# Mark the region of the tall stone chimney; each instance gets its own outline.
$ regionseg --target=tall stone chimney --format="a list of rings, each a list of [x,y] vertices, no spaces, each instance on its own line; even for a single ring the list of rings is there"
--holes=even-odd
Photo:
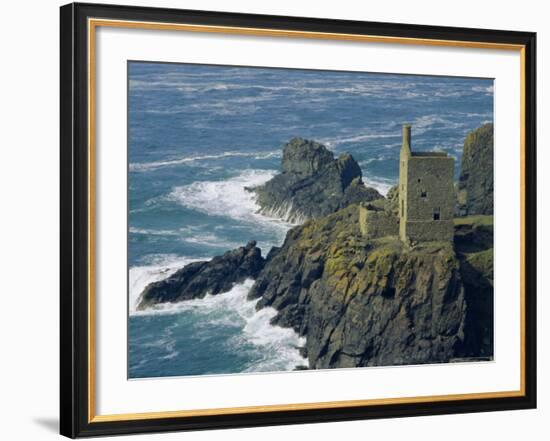
[[[411,126],[408,124],[404,124],[402,130],[402,148],[403,150],[407,150],[409,153],[411,150]]]

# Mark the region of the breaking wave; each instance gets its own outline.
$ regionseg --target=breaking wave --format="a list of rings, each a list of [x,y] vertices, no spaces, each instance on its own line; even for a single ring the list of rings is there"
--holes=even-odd
[[[254,193],[246,189],[264,184],[276,174],[275,170],[252,170],[245,171],[234,177],[225,180],[211,181],[198,181],[188,185],[173,188],[168,198],[192,209],[211,215],[229,217],[241,221],[255,224],[260,227],[278,230],[281,242],[286,232],[293,224],[283,221],[278,218],[264,215],[258,212],[260,208],[256,202],[256,197]]]
[[[198,226],[189,225],[175,230],[161,230],[130,227],[129,230],[130,234],[141,235],[149,238],[152,237],[169,237],[171,241],[174,236],[179,241],[195,244],[203,245],[208,247],[223,248],[228,249],[235,248],[242,245],[240,242],[228,240],[212,232],[205,232]]]
[[[149,256],[149,261],[147,265],[131,267],[129,270],[129,288],[128,293],[129,299],[129,310],[130,314],[135,313],[141,295],[146,286],[151,283],[165,279],[171,275],[180,268],[190,263],[204,259],[180,257],[172,254],[166,254],[164,255],[157,255]]]
[[[253,345],[262,355],[249,363],[243,372],[262,372],[286,370],[290,370],[298,366],[307,366],[308,362],[300,353],[298,348],[303,347],[306,341],[293,330],[272,325],[270,321],[277,313],[274,308],[269,307],[256,311],[256,304],[258,300],[248,300],[247,295],[254,282],[248,278],[244,283],[236,285],[228,292],[216,295],[207,295],[203,298],[173,303],[157,305],[142,311],[134,311],[131,315],[157,315],[178,314],[184,312],[190,312],[201,317],[205,328],[196,332],[208,332],[216,326],[242,327],[242,332],[230,341],[236,351],[246,345]],[[164,341],[168,353],[165,358],[177,357],[178,353],[174,349],[174,341]]]
[[[375,177],[377,178],[371,177],[367,177],[363,176],[363,180],[366,186],[375,188],[378,192],[384,196],[386,196],[390,188],[397,184],[395,181],[390,179]]]
[[[168,160],[157,161],[142,163],[133,163],[129,164],[129,170],[132,172],[143,172],[157,169],[167,167],[207,160],[218,160],[231,157],[249,157],[255,159],[266,159],[274,157],[281,157],[281,151],[259,152],[255,152],[251,153],[247,152],[231,151],[218,154],[206,155],[187,156]]]

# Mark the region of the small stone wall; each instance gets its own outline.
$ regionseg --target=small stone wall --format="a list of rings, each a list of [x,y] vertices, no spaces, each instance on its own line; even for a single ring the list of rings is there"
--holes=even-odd
[[[359,224],[362,235],[372,238],[377,238],[387,236],[395,236],[399,235],[399,218],[389,211],[378,209],[374,209],[368,206],[360,205],[359,210]]]

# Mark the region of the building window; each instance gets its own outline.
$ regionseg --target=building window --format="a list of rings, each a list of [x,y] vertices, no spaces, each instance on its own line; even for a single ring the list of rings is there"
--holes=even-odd
[[[426,198],[427,197],[427,193],[426,190],[421,190],[421,194],[419,195],[423,198]]]
[[[404,214],[404,200],[401,200],[401,215],[403,218]]]
[[[420,177],[419,179],[418,177],[417,182],[420,183],[421,181]]]
[[[433,220],[436,221],[440,220],[440,209],[441,208],[437,207],[433,209]]]

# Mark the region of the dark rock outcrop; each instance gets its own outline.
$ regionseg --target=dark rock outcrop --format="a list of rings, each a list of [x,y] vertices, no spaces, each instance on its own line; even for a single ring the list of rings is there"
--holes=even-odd
[[[465,320],[465,334],[463,356],[467,358],[491,358],[493,354],[493,331],[494,319],[493,315],[494,301],[493,274],[493,216],[471,216],[455,220],[455,229],[454,246],[460,262],[460,270],[465,289],[465,297],[467,305]]]
[[[476,214],[489,215],[493,215],[493,123],[488,123],[469,133],[465,139],[461,165],[461,171],[458,184],[458,210],[460,215],[472,215]]]
[[[316,173],[325,166],[331,163],[334,159],[333,154],[323,145],[314,141],[298,138],[294,138],[283,147],[282,167],[284,173],[294,173],[303,177],[310,176]]]
[[[217,294],[229,291],[235,284],[240,283],[249,278],[256,278],[264,266],[265,261],[261,254],[261,250],[257,247],[255,241],[250,241],[247,245],[228,252],[209,261],[200,261],[189,264],[182,268],[166,279],[149,284],[141,295],[138,309],[143,309],[158,303],[175,302],[203,297],[207,294]]]
[[[366,187],[362,180],[361,168],[350,154],[343,154],[335,160],[332,153],[321,144],[300,138],[294,138],[283,147],[282,172],[263,185],[247,189],[256,193],[260,211],[264,214],[280,217],[290,222],[299,222],[307,219],[325,216],[353,203],[364,201],[371,201],[382,197],[376,189]]]
[[[267,259],[266,265],[249,294],[251,298],[260,298],[256,307],[271,306],[279,310],[272,323],[291,328],[308,337],[306,346],[310,368],[326,368],[446,362],[463,355],[466,301],[459,262],[450,243],[429,243],[407,250],[397,238],[370,240],[363,237],[359,231],[357,206],[353,205],[321,219],[308,221],[303,225],[290,230],[282,247],[271,252]]]

